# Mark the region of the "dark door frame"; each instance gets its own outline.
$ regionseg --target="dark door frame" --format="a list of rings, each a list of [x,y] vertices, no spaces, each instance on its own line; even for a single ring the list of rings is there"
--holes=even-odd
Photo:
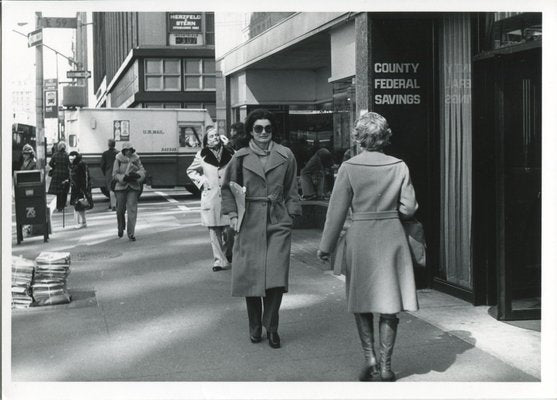
[[[472,223],[473,247],[473,277],[474,287],[473,296],[474,304],[498,305],[493,310],[496,318],[500,320],[514,320],[537,319],[541,317],[541,309],[512,310],[512,271],[506,261],[506,247],[505,148],[504,105],[505,107],[503,69],[511,57],[516,57],[518,52],[537,51],[537,47],[528,46],[527,48],[508,49],[483,55],[474,59],[474,85],[473,98],[474,110],[473,163],[474,167],[473,184],[473,219]],[[493,118],[485,117],[491,113]],[[541,52],[541,42],[539,48]]]

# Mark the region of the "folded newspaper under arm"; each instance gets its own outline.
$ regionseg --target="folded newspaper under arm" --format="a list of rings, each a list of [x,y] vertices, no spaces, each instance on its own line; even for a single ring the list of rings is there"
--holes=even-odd
[[[245,198],[246,188],[241,186],[235,182],[230,182],[229,186],[235,200],[237,208],[237,232],[239,232],[243,219],[245,212]]]

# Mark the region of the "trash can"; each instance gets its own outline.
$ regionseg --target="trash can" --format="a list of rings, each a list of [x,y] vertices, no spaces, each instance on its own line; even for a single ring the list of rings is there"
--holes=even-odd
[[[17,240],[17,244],[20,244],[23,239],[23,225],[43,225],[44,242],[48,242],[48,224],[44,172],[41,170],[32,170],[28,171],[16,171],[14,179],[15,193],[16,218]]]

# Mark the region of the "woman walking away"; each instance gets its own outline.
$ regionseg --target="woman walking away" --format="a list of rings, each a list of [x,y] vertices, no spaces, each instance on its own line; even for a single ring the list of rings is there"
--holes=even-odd
[[[137,217],[137,212],[138,200],[141,189],[141,185],[145,178],[145,170],[138,155],[132,145],[128,142],[124,142],[122,146],[121,152],[116,155],[113,168],[112,177],[117,180],[115,188],[117,213],[118,235],[121,238],[126,227],[125,215],[127,211],[127,234],[130,241],[136,241],[135,228]]]
[[[69,168],[69,158],[66,152],[66,144],[63,142],[59,142],[57,146],[57,150],[51,158],[49,165],[52,169],[51,180],[48,192],[49,194],[53,194],[57,196],[56,207],[57,211],[62,211],[66,206],[70,175]]]
[[[23,160],[21,165],[20,170],[33,170],[37,169],[35,155],[34,151],[31,145],[27,144],[25,144],[22,150],[22,154]]]
[[[317,256],[324,262],[335,247],[349,208],[352,212],[352,224],[346,231],[343,261],[345,265],[348,311],[354,314],[366,362],[359,378],[363,381],[377,380],[394,381],[395,375],[391,369],[391,358],[397,332],[397,313],[401,311],[416,311],[418,307],[411,254],[400,219],[412,217],[418,206],[407,165],[401,160],[384,154],[382,149],[388,144],[391,133],[385,118],[375,112],[369,112],[357,119],[353,134],[355,142],[359,144],[363,151],[341,165],[334,187]],[[373,313],[379,313],[379,363],[374,350]]]
[[[235,153],[228,168],[222,190],[223,200],[222,208],[224,214],[229,214],[231,227],[238,231],[233,250],[232,269],[232,295],[246,298],[251,342],[257,343],[262,340],[262,327],[266,328],[269,345],[273,348],[280,348],[280,338],[278,334],[279,310],[283,294],[288,291],[288,284],[293,216],[301,214],[296,177],[296,161],[291,150],[272,141],[273,127],[273,115],[267,110],[259,109],[251,112],[246,119],[246,131],[252,136],[248,147],[242,148]],[[242,222],[238,224],[238,210],[231,187],[233,183],[245,188],[245,213]]]
[[[92,200],[90,178],[87,164],[82,160],[82,156],[76,150],[69,153],[70,167],[70,180],[71,186],[70,205],[74,205],[74,216],[76,223],[76,229],[79,229],[87,227],[85,212],[92,204]],[[86,199],[89,206],[84,206],[80,200]]]
[[[234,152],[224,144],[215,128],[210,128],[203,138],[203,149],[197,153],[192,163],[187,169],[187,174],[195,185],[202,191],[201,202],[201,221],[203,225],[208,227],[213,254],[213,271],[218,271],[231,267],[226,257],[227,249],[231,244],[232,235],[229,235],[229,218],[221,213],[221,189],[226,169]]]

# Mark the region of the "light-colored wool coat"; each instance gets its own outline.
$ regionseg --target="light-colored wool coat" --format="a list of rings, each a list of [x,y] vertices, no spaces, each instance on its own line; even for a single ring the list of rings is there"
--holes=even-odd
[[[146,172],[137,153],[133,153],[128,157],[124,156],[123,152],[120,152],[116,155],[113,167],[112,177],[118,181],[115,187],[115,191],[120,191],[127,190],[129,188],[140,192],[141,185],[145,178]],[[131,172],[134,172],[141,176],[136,181],[126,182],[124,180],[125,175]]]
[[[290,260],[292,215],[301,215],[301,211],[296,176],[296,161],[291,150],[274,142],[271,152],[264,168],[258,156],[248,147],[238,150],[229,165],[222,190],[223,200],[222,209],[225,214],[236,213],[237,208],[228,184],[232,181],[246,186],[246,212],[239,232],[234,242],[232,268],[232,296],[253,296],[264,297],[266,288],[283,287],[287,292]],[[249,201],[249,197],[269,197],[277,196],[279,200],[275,202],[257,201]]]
[[[221,209],[222,198],[221,189],[224,179],[227,167],[232,157],[232,151],[223,146],[220,162],[209,148],[204,148],[196,154],[192,163],[187,169],[187,174],[192,181],[198,188],[202,190],[201,201],[201,221],[203,226],[225,226],[229,225],[229,217],[222,214]]]
[[[331,252],[335,247],[349,208],[351,208],[353,221],[346,233],[346,247],[344,251],[344,260],[346,264],[346,287],[348,303],[348,311],[354,313],[396,313],[403,310],[416,311],[418,307],[412,259],[406,236],[397,213],[412,217],[418,207],[408,168],[403,161],[379,152],[364,152],[343,163],[339,170],[330,201],[320,247],[320,251]]]

